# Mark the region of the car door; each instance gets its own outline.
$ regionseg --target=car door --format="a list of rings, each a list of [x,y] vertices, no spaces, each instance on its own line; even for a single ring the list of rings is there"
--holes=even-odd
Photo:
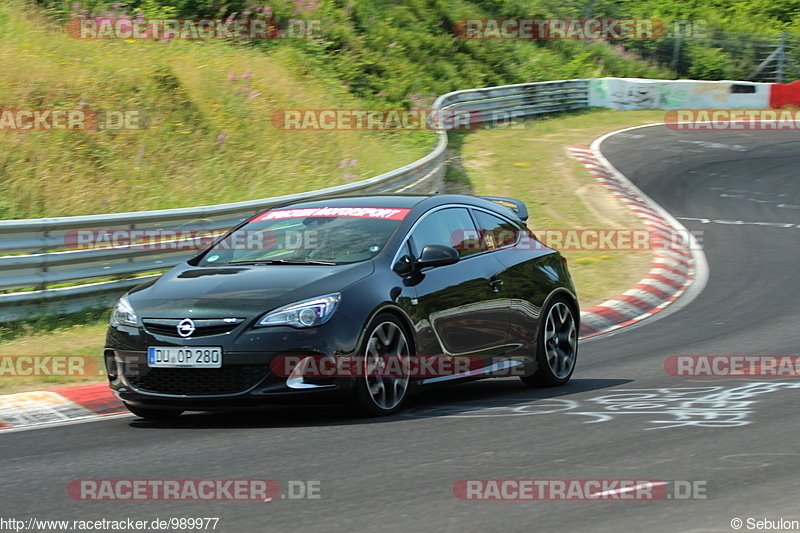
[[[460,260],[456,264],[426,269],[417,275],[413,281],[416,298],[416,315],[420,318],[417,331],[420,355],[469,355],[486,359],[505,352],[508,326],[509,301],[504,294],[502,275],[503,266],[490,254],[485,253],[480,244],[480,239],[469,211],[463,207],[447,207],[430,212],[414,226],[408,242],[413,257],[418,257],[424,246],[432,244],[452,246],[459,252]]]
[[[535,336],[539,323],[541,307],[559,276],[552,264],[557,259],[552,250],[539,244],[532,236],[526,228],[503,217],[483,210],[475,209],[473,213],[478,229],[484,243],[489,242],[494,249],[490,254],[505,266],[503,278],[506,296],[510,301],[509,325],[507,342],[509,355],[531,355],[535,353]]]

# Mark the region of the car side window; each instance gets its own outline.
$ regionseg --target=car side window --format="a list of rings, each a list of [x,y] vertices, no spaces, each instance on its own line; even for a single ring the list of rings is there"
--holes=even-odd
[[[522,231],[520,228],[511,222],[500,217],[483,211],[473,210],[477,222],[480,239],[481,248],[484,250],[491,250],[516,243],[519,238]]]
[[[439,210],[429,214],[418,224],[411,234],[411,240],[415,252],[418,256],[424,246],[434,244],[451,246],[457,250],[461,258],[480,251],[480,245],[479,234],[467,209],[454,207]]]

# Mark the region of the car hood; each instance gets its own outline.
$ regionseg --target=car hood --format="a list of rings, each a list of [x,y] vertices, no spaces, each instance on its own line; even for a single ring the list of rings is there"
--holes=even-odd
[[[174,268],[153,282],[144,284],[132,290],[129,294],[131,305],[140,317],[178,318],[182,317],[205,318],[228,317],[248,318],[290,303],[339,291],[371,274],[375,270],[372,260],[343,265],[274,265],[215,267],[195,267],[185,264]]]

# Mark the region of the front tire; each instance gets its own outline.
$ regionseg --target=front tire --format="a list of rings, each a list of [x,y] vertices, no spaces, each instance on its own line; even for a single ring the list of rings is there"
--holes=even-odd
[[[540,325],[537,337],[537,344],[536,355],[538,367],[536,372],[530,376],[520,377],[526,385],[533,387],[561,386],[567,383],[573,374],[577,357],[578,343],[578,335],[577,322],[572,308],[563,297],[558,297],[551,302],[543,314],[543,321]]]
[[[124,403],[125,407],[132,413],[141,418],[153,420],[163,420],[176,418],[182,414],[184,410],[164,410],[145,408],[131,405],[127,403]]]
[[[365,359],[355,385],[355,400],[360,413],[372,416],[385,416],[393,414],[400,410],[406,398],[409,386],[408,358],[411,352],[405,329],[398,319],[392,315],[383,313],[375,317],[365,329],[364,340],[357,355]]]

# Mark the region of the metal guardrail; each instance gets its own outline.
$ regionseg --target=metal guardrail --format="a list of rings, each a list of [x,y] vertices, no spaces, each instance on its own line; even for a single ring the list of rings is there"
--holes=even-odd
[[[439,140],[430,154],[408,165],[366,180],[310,192],[211,206],[99,215],[0,221],[0,291],[16,291],[0,295],[0,323],[20,320],[37,315],[69,313],[93,307],[107,307],[128,289],[158,275],[140,276],[144,273],[166,270],[193,256],[198,250],[166,247],[160,250],[133,245],[75,250],[66,245],[71,231],[82,230],[102,231],[111,229],[172,231],[197,233],[229,228],[279,203],[312,199],[327,195],[393,192],[436,193],[442,187],[446,161],[447,137],[446,132],[439,132]],[[470,110],[470,120],[491,121],[505,117],[518,117],[548,113],[588,106],[588,80],[568,80],[504,86],[451,92],[439,97],[433,105],[434,109]],[[108,278],[125,278],[112,281],[85,283]],[[65,287],[53,287],[76,282],[85,284]]]

